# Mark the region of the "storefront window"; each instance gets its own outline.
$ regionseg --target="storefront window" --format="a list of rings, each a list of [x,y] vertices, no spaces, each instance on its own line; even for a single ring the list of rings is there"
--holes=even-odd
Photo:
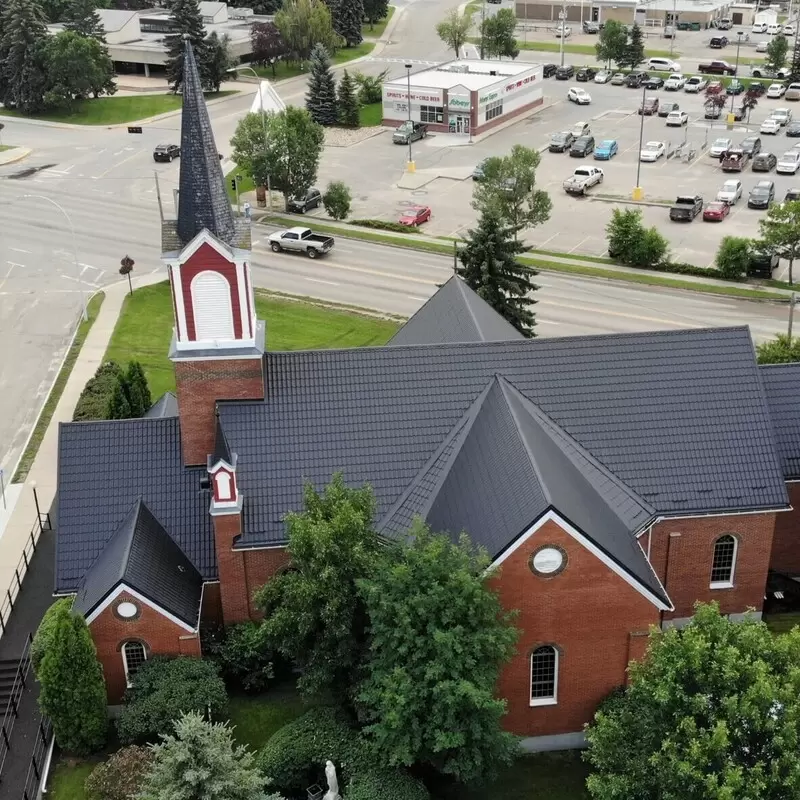
[[[487,122],[502,115],[503,111],[502,100],[496,100],[487,104],[485,108],[485,119]]]
[[[420,105],[420,121],[430,123],[441,123],[443,120],[443,107],[440,106]]]

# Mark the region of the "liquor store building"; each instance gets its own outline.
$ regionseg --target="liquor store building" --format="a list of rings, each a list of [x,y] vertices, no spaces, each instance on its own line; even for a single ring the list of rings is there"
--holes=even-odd
[[[409,101],[411,120],[426,123],[431,132],[455,133],[465,135],[482,133],[512,118],[523,114],[543,103],[543,77],[541,64],[483,60],[460,59],[423,69],[384,83],[383,88],[383,126],[397,127],[409,118]]]

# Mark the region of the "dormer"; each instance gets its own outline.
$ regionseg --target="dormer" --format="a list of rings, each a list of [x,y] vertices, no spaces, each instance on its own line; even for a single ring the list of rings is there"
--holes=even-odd
[[[210,513],[215,516],[227,514],[240,514],[242,507],[242,496],[238,489],[236,470],[238,455],[230,452],[225,435],[217,418],[215,449],[213,454],[208,457],[207,469],[209,474],[211,493]]]

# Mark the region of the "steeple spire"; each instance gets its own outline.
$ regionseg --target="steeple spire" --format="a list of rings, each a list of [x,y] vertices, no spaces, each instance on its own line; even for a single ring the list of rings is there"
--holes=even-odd
[[[201,81],[191,42],[187,37],[185,42],[183,66],[181,148],[177,233],[185,246],[204,228],[228,245],[233,244],[236,234],[233,213],[225,188],[224,178],[203,94]]]

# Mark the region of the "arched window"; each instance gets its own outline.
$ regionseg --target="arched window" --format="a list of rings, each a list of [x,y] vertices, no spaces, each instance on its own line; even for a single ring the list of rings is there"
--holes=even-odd
[[[224,471],[220,471],[216,476],[216,479],[219,499],[223,501],[231,500],[232,496],[232,479],[230,474]]]
[[[710,588],[729,588],[733,586],[738,545],[736,538],[729,533],[718,538],[714,546]]]
[[[191,288],[192,304],[195,328],[195,337],[197,341],[230,340],[234,338],[234,332],[231,290],[228,281],[218,273],[210,271],[200,272],[192,281]]]
[[[530,702],[531,706],[544,705],[551,705],[557,703],[558,672],[559,653],[553,645],[538,646],[530,655],[531,689],[531,697]]]
[[[141,642],[135,641],[127,641],[122,648],[122,654],[127,686],[131,687],[134,675],[146,660],[146,651],[144,646]]]

